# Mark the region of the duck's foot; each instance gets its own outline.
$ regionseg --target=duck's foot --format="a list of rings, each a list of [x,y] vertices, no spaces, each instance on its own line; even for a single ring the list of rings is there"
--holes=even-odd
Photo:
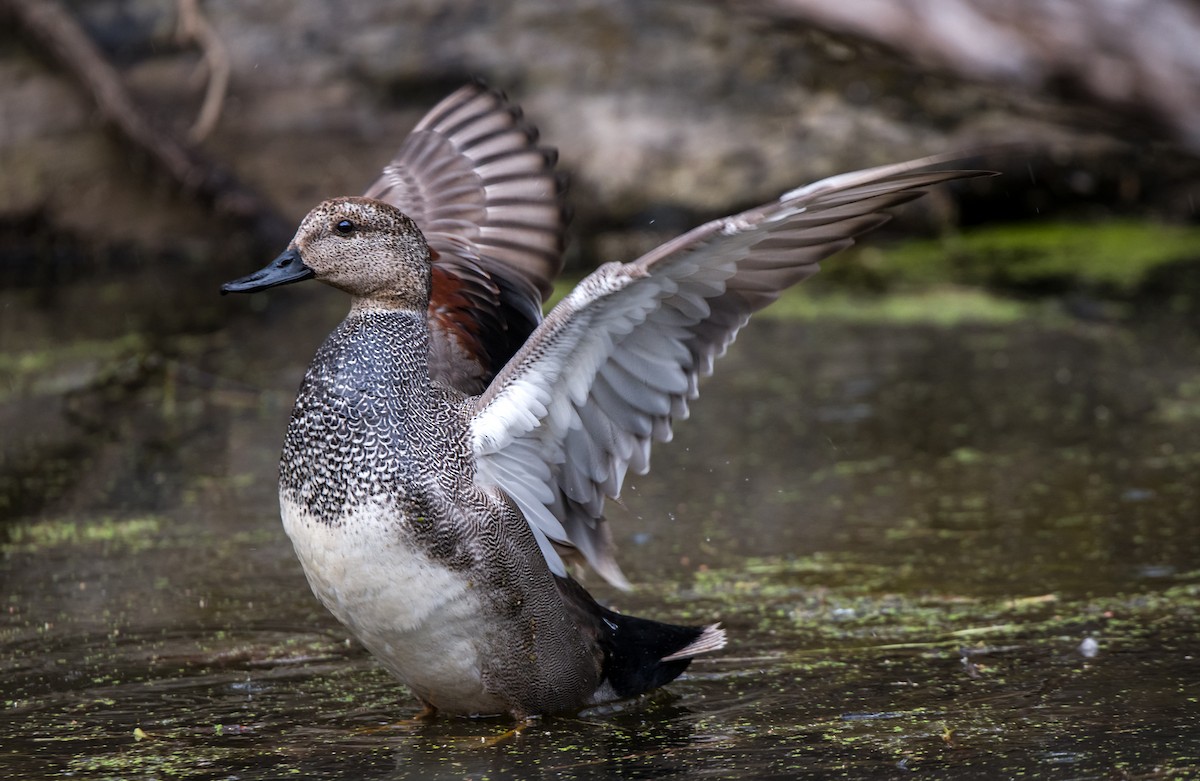
[[[494,747],[519,737],[523,731],[531,726],[537,721],[537,717],[529,717],[517,717],[517,724],[499,735],[489,738],[481,738],[481,747]]]
[[[432,704],[419,697],[418,700],[422,706],[422,710],[408,720],[412,722],[421,722],[430,721],[437,717],[438,709]]]

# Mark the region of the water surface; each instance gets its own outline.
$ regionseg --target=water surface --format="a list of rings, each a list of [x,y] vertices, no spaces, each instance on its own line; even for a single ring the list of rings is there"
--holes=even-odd
[[[696,662],[684,678],[646,699],[541,722],[512,738],[499,720],[410,722],[416,703],[315,603],[277,519],[275,463],[291,400],[305,363],[343,306],[334,292],[301,292],[207,334],[158,340],[101,335],[81,349],[77,338],[4,331],[1,412],[7,434],[0,640],[0,776],[16,778],[752,778],[1171,777],[1192,774],[1200,761],[1200,523],[1200,336],[1180,319],[1133,325],[1056,320],[944,327],[884,322],[758,320],[743,332],[670,444],[655,447],[652,474],[632,480],[611,518],[634,593],[624,595],[589,580],[598,596],[624,611],[673,621],[724,621],[732,639],[726,652]]]

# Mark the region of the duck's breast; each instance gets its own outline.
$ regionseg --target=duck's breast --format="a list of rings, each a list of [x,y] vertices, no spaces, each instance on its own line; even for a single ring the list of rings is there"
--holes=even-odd
[[[406,524],[424,522],[405,518],[393,502],[386,499],[357,503],[332,524],[313,517],[304,505],[291,499],[284,490],[281,494],[282,520],[316,597],[386,666],[424,700],[447,712],[470,714],[499,713],[507,710],[506,704],[485,690],[482,680],[488,630],[487,612],[467,572],[431,557],[406,530]]]

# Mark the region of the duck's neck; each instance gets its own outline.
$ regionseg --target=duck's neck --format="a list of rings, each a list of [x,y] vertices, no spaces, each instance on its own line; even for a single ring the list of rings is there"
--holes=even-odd
[[[316,355],[310,368],[310,375],[317,372],[332,382],[331,391],[356,397],[361,392],[374,398],[422,396],[429,386],[429,332],[425,316],[411,311],[355,307],[330,335]]]
[[[377,313],[396,313],[407,312],[423,319],[428,309],[430,292],[429,288],[421,289],[410,289],[406,287],[398,290],[378,290],[367,296],[355,296],[352,300],[350,314]]]

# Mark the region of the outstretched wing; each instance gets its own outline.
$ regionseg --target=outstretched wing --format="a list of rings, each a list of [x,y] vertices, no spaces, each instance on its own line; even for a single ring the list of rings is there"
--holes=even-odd
[[[555,175],[556,152],[537,145],[537,131],[523,121],[521,111],[499,92],[475,83],[461,88],[433,108],[416,126],[366,195],[389,203],[409,215],[422,231],[433,253],[433,287],[429,312],[432,339],[431,370],[433,377],[468,394],[481,393],[541,320],[541,307],[562,265],[563,234],[566,222],[562,180]]]
[[[688,416],[688,402],[697,396],[699,378],[706,375],[752,313],[774,301],[784,289],[816,273],[820,260],[853,244],[854,237],[888,220],[883,210],[921,196],[923,187],[987,172],[922,170],[941,159],[930,158],[833,177],[787,193],[775,202],[707,224],[665,244],[631,264],[604,264],[556,307],[478,399],[470,433],[480,486],[498,488],[511,497],[527,518],[552,570],[563,575],[564,565],[552,542],[577,547],[601,574],[619,586],[625,583],[612,558],[602,514],[606,497],[617,498],[628,468],[643,474],[649,467],[650,442],[670,440],[672,421]]]

